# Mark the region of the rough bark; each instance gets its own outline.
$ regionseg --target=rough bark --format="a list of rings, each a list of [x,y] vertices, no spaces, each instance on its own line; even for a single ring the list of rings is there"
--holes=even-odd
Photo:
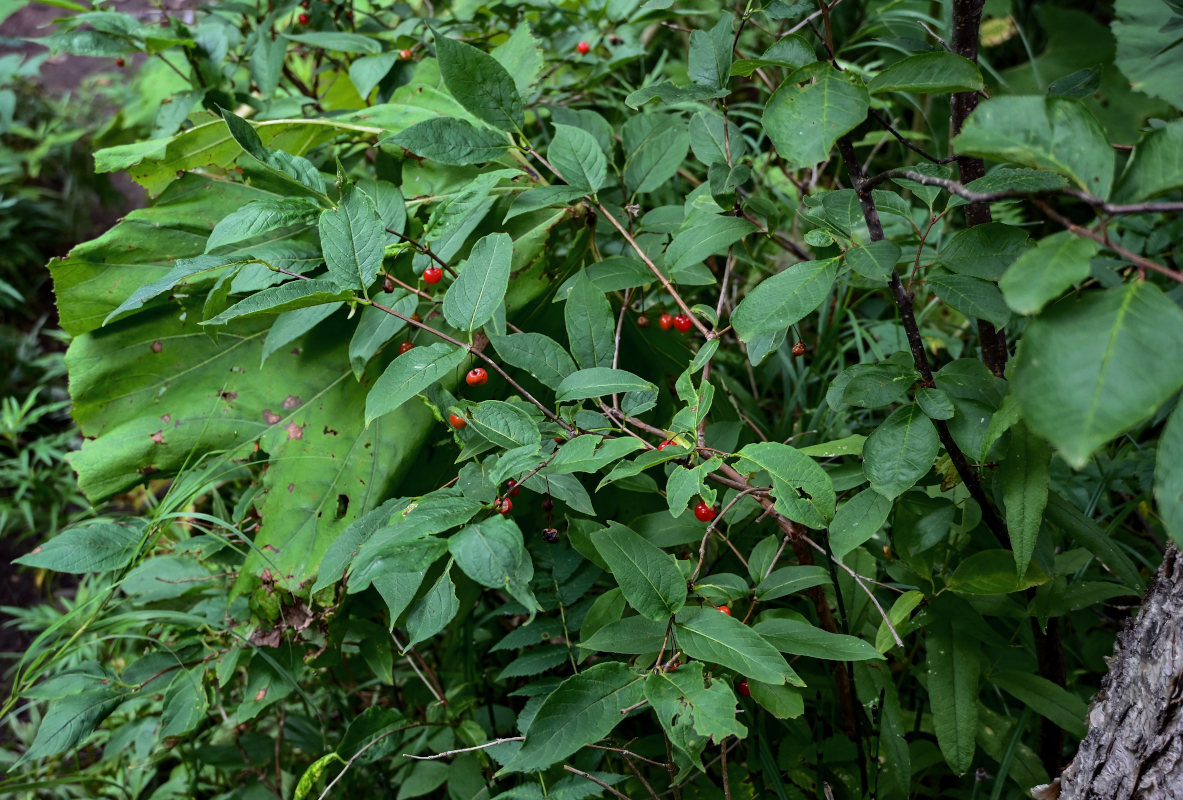
[[[1168,546],[1163,562],[1137,616],[1119,634],[1110,670],[1089,709],[1089,732],[1059,780],[1059,800],[1119,800],[1130,799],[1183,800],[1183,558],[1174,544]],[[1033,791],[1034,797],[1054,799],[1057,790],[1054,785]]]

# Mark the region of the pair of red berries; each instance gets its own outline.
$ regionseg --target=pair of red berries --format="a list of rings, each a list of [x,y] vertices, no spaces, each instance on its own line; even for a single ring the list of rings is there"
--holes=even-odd
[[[439,267],[429,267],[424,270],[423,278],[426,283],[432,285],[437,284],[443,279],[443,270]]]
[[[671,315],[667,313],[663,313],[659,318],[658,323],[662,330],[668,330],[672,327],[681,332],[689,332],[693,326],[693,322],[689,316],[685,314]]]

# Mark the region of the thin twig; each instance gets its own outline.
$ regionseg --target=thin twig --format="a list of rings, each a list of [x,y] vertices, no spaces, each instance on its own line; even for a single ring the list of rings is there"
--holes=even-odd
[[[836,557],[830,556],[830,560],[849,574],[855,582],[868,596],[879,612],[884,622],[891,633],[897,645],[903,648],[903,642],[890,620],[888,615],[871,590],[865,585],[864,580],[868,580],[855,571]],[[806,535],[803,539],[819,552],[826,554],[825,549]],[[870,581],[879,585],[883,585],[874,581]]]
[[[403,757],[418,760],[433,760],[445,758],[464,753],[482,750],[505,743],[525,741],[525,736],[517,736],[503,738],[470,747],[451,750],[428,756],[422,756],[403,753]]]
[[[1183,272],[1178,271],[1149,260],[1115,244],[1106,236],[1086,228],[1077,225],[1055,211],[1046,203],[1041,200],[1034,200],[1044,213],[1062,225],[1071,233],[1091,240],[1112,251],[1141,269],[1147,269],[1158,272],[1179,283],[1183,283]]]
[[[622,800],[632,800],[626,795],[625,795],[607,783],[586,772],[585,772],[566,764],[562,766],[566,771],[584,778],[600,786]]]

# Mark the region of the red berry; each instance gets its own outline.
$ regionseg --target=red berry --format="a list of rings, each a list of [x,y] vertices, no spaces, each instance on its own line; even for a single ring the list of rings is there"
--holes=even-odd
[[[466,377],[466,382],[471,386],[484,385],[488,379],[488,375],[485,369],[478,367],[471,370]]]
[[[691,318],[687,315],[683,314],[679,314],[673,318],[673,325],[678,331],[684,333],[690,331],[693,326]]]
[[[806,347],[803,341],[797,341],[792,348],[792,355],[799,357],[805,354],[806,350]]]
[[[739,694],[744,697],[750,697],[751,695],[748,681],[745,677],[738,682],[737,687]]]
[[[306,13],[301,13],[297,18],[299,25],[308,25],[310,21],[310,16]]]
[[[403,49],[399,51],[399,55],[400,59],[405,60],[410,60],[412,57],[412,51],[408,49]]]
[[[124,58],[120,57],[115,60],[115,65],[120,68],[124,67],[126,62]]]
[[[716,609],[721,612],[728,616],[732,616],[732,612],[729,606],[722,605],[724,606],[717,606]]]
[[[673,661],[665,667],[665,672],[667,673],[676,671],[680,665],[680,661]]]
[[[509,514],[511,512],[513,505],[511,500],[507,497],[504,497],[497,500],[494,505],[495,510],[500,514],[505,515]]]
[[[577,51],[582,55],[587,54],[590,50],[590,46],[588,42],[584,41],[580,41],[576,47]]]
[[[658,322],[661,329],[664,330],[669,330],[672,326],[674,322],[674,317],[667,313],[663,313],[659,318]]]
[[[439,267],[427,267],[423,273],[423,278],[426,283],[431,284],[437,284],[443,279],[443,270]]]
[[[657,448],[658,451],[664,450],[667,446],[673,446],[676,444],[671,440],[664,440]]]
[[[408,341],[404,341],[399,346],[399,353],[404,354],[410,350],[414,348],[414,344]]]
[[[512,479],[506,480],[506,495],[510,497],[517,497],[520,493],[521,489],[516,480]]]
[[[717,514],[716,509],[708,505],[701,500],[695,507],[694,512],[697,519],[702,522],[710,522],[716,518]]]
[[[453,413],[449,413],[449,422],[454,428],[461,429],[465,428],[468,424],[465,418]]]

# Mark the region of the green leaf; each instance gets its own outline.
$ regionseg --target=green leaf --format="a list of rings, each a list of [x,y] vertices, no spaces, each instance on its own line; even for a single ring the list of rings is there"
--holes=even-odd
[[[354,375],[360,379],[368,363],[384,345],[405,328],[408,324],[404,319],[372,306],[361,308],[360,318],[349,344],[349,358]],[[372,300],[406,317],[410,317],[416,310],[419,299],[416,295],[401,289],[389,294],[382,293],[373,296]],[[269,347],[280,320],[276,321],[268,335],[267,343]]]
[[[793,565],[775,570],[760,582],[755,591],[756,596],[762,601],[768,601],[811,588],[829,583],[830,577],[826,568],[815,565]]]
[[[535,332],[526,332],[500,336],[492,335],[490,339],[500,359],[513,366],[527,371],[545,386],[556,386],[577,369],[574,361],[562,346],[546,335]]]
[[[923,94],[938,93],[975,92],[984,88],[983,80],[976,64],[968,59],[945,51],[934,51],[909,56],[889,66],[874,77],[868,87],[871,94],[897,91]]]
[[[925,642],[928,679],[927,686],[933,718],[933,725],[941,752],[952,771],[959,775],[966,773],[972,766],[977,725],[977,701],[980,667],[977,643],[962,626],[942,614],[928,628]]]
[[[1162,126],[1146,132],[1138,143],[1123,172],[1114,193],[1114,202],[1129,203],[1145,200],[1165,192],[1183,188],[1183,120],[1176,119]]]
[[[1029,235],[1025,230],[1001,223],[992,222],[959,231],[938,252],[938,262],[953,272],[986,280],[998,280],[1013,262],[1030,248]]]
[[[443,313],[449,323],[460,330],[473,331],[490,320],[504,300],[508,285],[513,253],[513,241],[507,233],[492,233],[482,238],[474,245],[470,254],[458,271],[458,276],[448,288],[443,304]]]
[[[374,419],[397,409],[405,402],[460,366],[466,359],[468,354],[464,349],[443,343],[436,343],[431,345],[416,347],[397,357],[377,380],[367,396],[365,410],[365,424],[369,425]]]
[[[1136,566],[1119,545],[1111,539],[1107,532],[1070,502],[1052,490],[1049,495],[1045,513],[1047,520],[1070,535],[1103,562],[1127,587],[1135,589],[1139,595],[1144,591],[1145,585]]]
[[[525,94],[529,88],[533,86],[544,64],[543,55],[539,42],[532,33],[530,23],[524,19],[518,23],[511,36],[489,52],[506,70],[513,78],[520,94]]]
[[[448,549],[462,571],[482,586],[504,591],[532,612],[541,610],[529,586],[534,574],[533,563],[525,548],[521,532],[514,521],[499,515],[495,515],[483,521],[467,526],[448,540]]]
[[[874,490],[891,499],[898,497],[930,471],[936,459],[940,444],[935,426],[917,405],[913,404],[896,409],[868,438],[863,449],[863,471]]]
[[[679,273],[685,272],[690,266],[701,262],[711,255],[722,254],[746,236],[756,230],[756,226],[745,219],[724,215],[711,215],[697,218],[694,225],[676,233],[666,252],[666,268],[675,283],[679,281]]]
[[[372,55],[382,52],[382,45],[378,40],[365,35],[334,31],[314,31],[300,34],[284,33],[285,38],[315,48],[346,53],[360,53]]]
[[[286,312],[277,316],[268,331],[262,348],[261,365],[265,363],[268,357],[283,347],[304,335],[343,306],[343,303],[330,303]],[[355,375],[360,373],[355,366]]]
[[[1001,549],[993,549],[975,553],[961,560],[948,582],[948,589],[959,593],[973,595],[996,595],[1017,592],[1046,582],[1050,579],[1037,564],[1028,564],[1022,575],[1017,575],[1015,567],[1020,554]]]
[[[1117,19],[1111,24],[1117,47],[1115,63],[1134,90],[1165,100],[1177,108],[1183,108],[1183,73],[1178,56],[1178,29],[1169,27],[1177,14],[1170,3],[1147,3],[1140,0],[1118,0],[1115,8]]]
[[[836,661],[883,660],[884,656],[868,642],[854,636],[833,633],[820,629],[805,621],[786,618],[763,619],[752,628],[783,653]]]
[[[668,623],[656,621],[639,615],[611,622],[597,629],[594,634],[580,642],[580,648],[593,651],[628,654],[658,653],[665,639]]]
[[[1165,426],[1158,445],[1155,471],[1154,494],[1163,524],[1169,534],[1176,543],[1183,543],[1183,413],[1181,404],[1176,406]]]
[[[771,477],[777,510],[794,521],[811,528],[820,529],[827,527],[835,512],[836,496],[830,476],[812,459],[789,445],[772,442],[758,442],[746,446],[736,454],[742,459],[738,464],[740,471],[766,470]]]
[[[843,371],[836,376],[827,395],[827,402],[832,409],[837,410],[850,406],[865,408],[878,408],[887,406],[904,400],[909,389],[920,377],[907,354],[897,353],[887,360],[874,364],[857,364]]]
[[[687,125],[680,120],[668,120],[655,127],[636,149],[631,151],[625,165],[623,176],[624,182],[634,195],[653,191],[661,187],[674,176],[683,163],[689,150],[690,137]]]
[[[609,303],[604,294],[591,283],[585,273],[581,273],[568,295],[564,310],[564,319],[572,354],[580,367],[586,369],[596,367],[611,368],[614,349],[615,326]]]
[[[1115,154],[1099,124],[1083,103],[1065,98],[1005,96],[992,98],[980,104],[953,143],[959,154],[993,159],[1056,172],[1070,179],[1081,189],[1103,199],[1109,196],[1114,176]]]
[[[633,374],[624,370],[601,367],[596,367],[575,372],[563,379],[555,389],[557,402],[566,402],[604,396],[610,394],[637,391],[656,391],[657,387]]]
[[[857,273],[870,279],[886,281],[891,275],[901,255],[900,247],[889,240],[880,240],[871,242],[863,246],[853,246],[848,249],[845,254],[846,263]]]
[[[330,276],[342,289],[364,290],[375,280],[382,265],[385,237],[384,227],[372,199],[365,193],[355,188],[347,193],[338,208],[324,210],[318,226],[322,248]]]
[[[861,124],[866,117],[869,106],[869,95],[860,80],[827,64],[803,68],[790,76],[770,98],[763,113],[763,127],[780,155],[795,167],[808,167],[828,159],[836,140]],[[801,86],[796,82],[810,78],[817,79]]]
[[[404,647],[404,653],[415,645],[439,633],[449,624],[459,611],[460,606],[450,574],[450,565],[440,576],[429,591],[413,606],[408,614],[406,623],[408,639]]]
[[[208,697],[203,685],[205,670],[204,664],[188,670],[181,670],[170,684],[164,695],[160,737],[180,736],[193,730],[203,721],[208,710]]]
[[[666,621],[684,606],[686,599],[686,582],[678,568],[674,558],[624,526],[612,522],[608,529],[593,534],[592,543],[612,573],[629,604],[643,616],[656,621]]]
[[[51,702],[37,730],[37,734],[29,748],[16,763],[18,765],[27,761],[36,761],[65,753],[85,741],[105,718],[111,714],[122,701],[122,694],[113,687],[106,686],[59,698]]]
[[[731,322],[740,338],[745,342],[751,342],[753,338],[762,334],[783,331],[817,308],[827,297],[837,275],[838,259],[795,264],[762,282],[741,301],[732,314]]]
[[[730,77],[734,35],[734,20],[732,14],[724,12],[711,30],[696,30],[691,33],[687,68],[690,79],[696,84],[713,89],[721,89],[725,87]]]
[[[728,668],[750,679],[781,686],[787,681],[795,685],[804,685],[779,652],[761,636],[739,620],[712,608],[690,610],[676,625],[677,644],[687,656]]]
[[[1043,440],[1030,434],[1020,422],[1011,429],[1009,450],[1001,466],[999,475],[1003,493],[1006,522],[1014,554],[1016,570],[1019,577],[1025,573],[1036,543],[1048,497],[1051,450]]]
[[[1053,722],[1074,737],[1083,738],[1087,733],[1088,707],[1084,700],[1055,683],[1039,675],[1015,670],[1000,670],[989,675],[990,682],[1012,695],[1023,704]]]
[[[127,565],[137,553],[144,533],[141,525],[125,525],[104,520],[67,529],[26,555],[15,559],[13,563],[29,567],[52,570],[57,572],[79,574],[119,569]]]
[[[656,672],[645,679],[644,694],[672,744],[704,772],[702,753],[709,743],[720,744],[729,736],[744,737],[747,730],[736,720],[736,698],[729,686],[720,680],[707,678],[704,685],[703,664],[691,661],[672,672]]]
[[[394,51],[354,59],[349,66],[349,76],[360,97],[368,99],[373,90],[387,75],[399,59],[399,54]],[[261,42],[265,40],[270,41],[270,37],[265,35],[260,37]],[[278,84],[278,73],[274,79]],[[250,65],[254,67],[254,58]],[[270,88],[273,93],[275,87]]]
[[[504,134],[474,125],[464,120],[450,117],[439,117],[419,122],[398,133],[389,141],[421,157],[444,164],[464,166],[492,161],[504,155],[510,145]]]
[[[998,327],[1003,327],[1011,318],[1010,310],[997,286],[993,283],[968,276],[947,274],[930,273],[927,278],[928,282],[942,300],[969,318],[978,318],[986,320]]]
[[[645,447],[644,443],[632,437],[606,438],[591,434],[585,434],[576,437],[561,446],[546,469],[548,474],[563,474],[579,472],[597,472],[609,464]]]
[[[450,93],[470,113],[500,130],[509,131],[520,130],[524,124],[523,103],[513,79],[506,70],[496,59],[471,45],[436,34],[435,43],[441,76]]]
[[[293,281],[255,293],[240,301],[216,316],[199,324],[211,326],[224,325],[232,320],[260,315],[271,315],[289,311],[343,301],[354,297],[353,290],[340,288],[336,281],[319,279]]]
[[[311,227],[315,222],[319,210],[316,205],[303,198],[290,198],[282,200],[262,200],[249,203],[224,217],[215,225],[206,242],[205,253],[223,253],[236,246],[240,249],[245,247],[288,238]]]
[[[1183,311],[1150,282],[1136,281],[1122,287],[1090,293],[1082,299],[1062,302],[1048,309],[1030,322],[1013,367],[1013,388],[1031,432],[1050,441],[1069,464],[1080,470],[1096,449],[1149,417],[1183,385],[1183,370],[1162,368],[1161,354],[1183,352]]]
[[[956,412],[953,402],[948,393],[940,389],[923,387],[915,392],[916,402],[930,419],[937,420],[948,420],[953,418]]]
[[[580,749],[605,737],[624,719],[621,711],[639,702],[643,698],[642,678],[620,661],[609,661],[598,664],[568,678],[545,699],[526,731],[525,741],[515,757],[499,773],[539,771],[566,758]]]
[[[999,284],[1007,304],[1016,312],[1022,314],[1035,314],[1064,291],[1089,277],[1089,260],[1096,255],[1099,246],[1094,242],[1065,231],[1044,238],[1037,243],[1036,247],[1023,253],[1004,273]]]
[[[603,186],[607,176],[607,162],[604,153],[592,135],[583,129],[568,125],[555,124],[555,137],[549,148],[548,155],[551,162],[570,186],[592,193],[596,192]]]
[[[536,421],[518,404],[493,400],[479,403],[472,407],[468,418],[470,424],[477,432],[500,447],[511,449],[522,447],[538,448],[541,443],[541,435]]]
[[[258,132],[245,120],[224,109],[221,114],[232,138],[246,153],[256,160],[290,189],[304,195],[313,195],[322,201],[326,200],[324,182],[318,170],[308,159],[278,150],[274,150],[265,146]],[[205,161],[210,161],[209,157],[205,155]],[[304,146],[309,145],[306,139]]]
[[[892,508],[892,500],[872,489],[864,489],[839,506],[829,529],[830,544],[834,556],[840,559],[868,540],[878,532],[886,522]]]

